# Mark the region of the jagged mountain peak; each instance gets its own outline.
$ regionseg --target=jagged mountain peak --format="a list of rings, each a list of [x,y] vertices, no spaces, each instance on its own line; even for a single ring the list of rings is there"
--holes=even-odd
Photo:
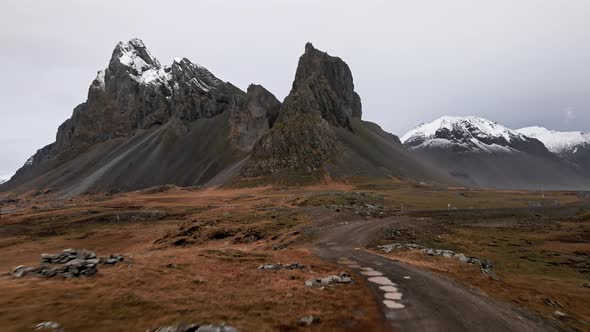
[[[494,121],[475,116],[444,116],[429,123],[424,123],[402,136],[401,140],[404,144],[412,149],[423,148],[452,148],[456,150],[493,152],[509,152],[517,150],[531,152],[543,152],[544,149],[541,143],[522,134],[514,130],[508,128]]]
[[[305,52],[299,59],[295,77],[290,94],[285,100],[285,107],[280,117],[296,117],[302,114],[314,114],[319,115],[329,123],[335,126],[351,129],[351,118],[355,117],[360,118],[362,114],[361,98],[354,90],[352,72],[346,63],[338,57],[332,56],[315,48],[310,42],[305,45]]]
[[[135,75],[141,75],[146,70],[157,67],[161,67],[159,61],[152,55],[143,42],[143,41],[137,38],[134,38],[128,41],[120,41],[115,48],[112,55],[110,64],[113,65],[120,64],[131,69]]]
[[[560,131],[550,130],[546,128],[538,126],[532,126],[523,128],[517,130],[518,132],[527,136],[535,138],[544,143],[548,150],[554,153],[578,153],[581,147],[585,147],[590,148],[590,133],[579,131],[564,132]]]
[[[118,78],[124,77],[129,77],[134,81],[140,84],[151,86],[169,96],[172,92],[175,82],[183,82],[197,91],[205,93],[224,84],[224,82],[216,77],[204,67],[198,64],[191,62],[187,57],[175,58],[171,65],[163,65],[152,55],[143,42],[139,38],[134,38],[128,41],[121,41],[116,45],[108,67],[106,70],[106,76]],[[104,88],[105,72],[100,72],[90,88],[95,90],[100,88]]]

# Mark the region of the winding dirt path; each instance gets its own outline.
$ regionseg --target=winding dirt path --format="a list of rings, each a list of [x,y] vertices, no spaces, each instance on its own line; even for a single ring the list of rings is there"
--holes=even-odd
[[[316,254],[323,258],[337,263],[357,272],[367,279],[376,300],[380,305],[383,315],[391,329],[397,331],[524,331],[556,331],[537,317],[504,303],[498,302],[464,288],[450,280],[400,262],[390,260],[364,250],[364,246],[387,224],[403,222],[408,220],[391,218],[372,221],[362,220],[337,223],[319,228],[314,235],[314,246]]]

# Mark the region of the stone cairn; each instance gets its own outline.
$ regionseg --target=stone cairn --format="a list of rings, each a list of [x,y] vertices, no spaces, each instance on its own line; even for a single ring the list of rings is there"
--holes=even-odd
[[[116,254],[100,258],[92,251],[71,249],[66,249],[61,252],[54,254],[41,254],[41,264],[36,267],[19,266],[13,269],[11,275],[16,278],[20,278],[29,275],[34,275],[47,278],[58,277],[66,278],[85,277],[93,276],[97,273],[99,264],[108,265],[113,265],[124,260],[124,256]]]

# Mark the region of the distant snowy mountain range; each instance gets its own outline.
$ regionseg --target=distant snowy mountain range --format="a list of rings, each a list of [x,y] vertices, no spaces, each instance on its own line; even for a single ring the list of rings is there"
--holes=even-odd
[[[492,153],[497,152],[506,152],[535,150],[542,150],[543,148],[539,142],[524,135],[516,131],[505,127],[495,122],[475,116],[463,117],[456,117],[444,116],[429,123],[421,124],[421,125],[402,136],[401,141],[412,150],[430,148],[447,149],[451,149],[456,152],[465,151],[477,152],[476,151]]]
[[[540,141],[548,151],[557,154],[572,154],[581,152],[590,147],[590,133],[580,132],[560,132],[536,126],[523,128],[515,130],[506,127],[496,122],[475,116],[461,117],[444,116],[429,123],[425,123],[410,131],[401,137],[401,141],[410,149],[418,149],[430,147],[447,148],[452,148],[456,151],[461,150],[467,151],[496,152],[525,151],[524,146],[538,145],[534,140]]]
[[[555,188],[575,188],[586,189],[590,187],[590,134],[582,132],[559,132],[540,127],[531,127],[514,130],[506,127],[496,122],[475,116],[461,117],[444,116],[429,123],[422,124],[401,137],[402,143],[412,152],[431,163],[448,170],[449,174],[461,182],[483,187],[528,188],[542,185]]]

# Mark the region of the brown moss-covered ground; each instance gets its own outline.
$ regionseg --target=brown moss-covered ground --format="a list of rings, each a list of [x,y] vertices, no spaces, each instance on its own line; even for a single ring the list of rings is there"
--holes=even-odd
[[[299,330],[298,319],[306,315],[314,315],[322,320],[310,330],[382,330],[382,319],[375,303],[359,277],[354,284],[313,290],[303,286],[306,279],[340,273],[342,269],[312,256],[307,248],[289,244],[297,235],[297,229],[310,221],[289,208],[290,195],[268,188],[236,190],[188,190],[166,188],[109,197],[99,196],[67,202],[38,201],[15,208],[14,213],[2,216],[0,239],[0,271],[8,271],[16,265],[38,265],[40,253],[57,252],[67,248],[85,248],[103,256],[113,253],[124,254],[129,260],[112,267],[101,267],[95,277],[66,280],[29,277],[14,279],[6,275],[0,277],[0,331],[30,331],[33,324],[49,320],[57,321],[68,331],[142,331],[159,326],[179,323],[228,324],[245,331]],[[218,222],[203,230],[195,242],[178,245],[162,240],[169,234],[177,234],[182,224],[200,223],[211,219]],[[262,263],[290,263],[297,262],[309,266],[309,270],[262,271],[256,268]],[[256,230],[257,238],[247,238],[248,230]],[[281,245],[282,250],[272,250],[275,244]],[[213,236],[228,230],[226,236]]]
[[[164,187],[116,195],[94,195],[63,201],[40,197],[29,197],[18,203],[5,205],[0,223],[0,273],[19,265],[37,265],[40,254],[57,252],[67,248],[89,249],[102,256],[117,253],[125,255],[130,261],[110,268],[100,268],[98,275],[89,279],[61,280],[0,276],[0,331],[29,331],[34,323],[47,320],[59,321],[68,331],[144,331],[149,328],[178,323],[225,323],[246,331],[302,330],[295,322],[301,317],[312,313],[322,321],[311,330],[375,331],[384,329],[383,318],[374,299],[358,277],[356,283],[322,290],[302,287],[305,279],[339,273],[342,268],[321,260],[311,254],[307,239],[317,225],[329,219],[395,217],[399,214],[409,221],[382,232],[376,243],[415,242],[434,247],[451,249],[495,261],[499,281],[490,281],[473,266],[414,252],[391,253],[393,257],[456,279],[489,295],[553,317],[557,309],[569,315],[561,322],[566,326],[588,331],[590,290],[582,285],[590,280],[588,272],[590,210],[586,201],[573,192],[546,192],[543,198],[538,192],[522,191],[471,190],[464,188],[442,188],[423,183],[395,179],[379,182],[357,179],[336,183],[328,179],[324,185],[301,187],[268,187],[229,189],[211,189]],[[289,263],[297,262],[311,266],[310,270],[282,271],[259,271],[258,265],[274,262]]]

